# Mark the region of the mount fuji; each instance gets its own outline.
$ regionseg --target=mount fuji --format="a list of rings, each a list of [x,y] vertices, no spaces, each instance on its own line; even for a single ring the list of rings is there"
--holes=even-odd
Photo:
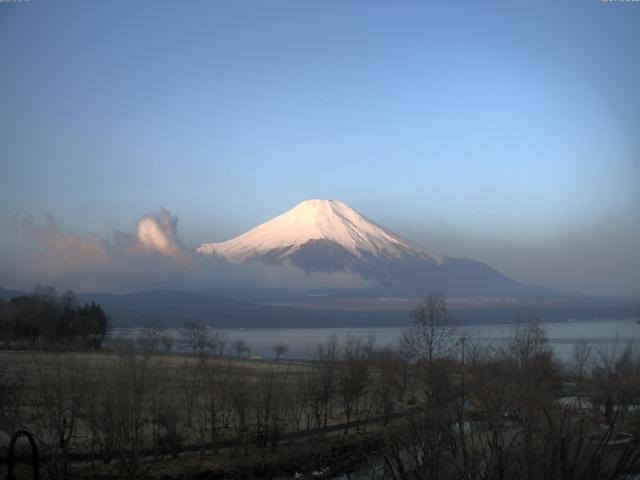
[[[450,257],[434,252],[394,234],[371,221],[340,201],[314,199],[301,202],[290,210],[232,239],[223,242],[202,244],[196,251],[204,255],[217,255],[233,263],[262,262],[268,264],[281,264],[288,261],[305,272],[346,272],[359,275],[371,281],[377,287],[373,290],[395,293],[414,293],[421,294],[429,290],[437,290],[450,295],[519,295],[531,293],[535,288],[522,285],[483,263],[468,259]]]

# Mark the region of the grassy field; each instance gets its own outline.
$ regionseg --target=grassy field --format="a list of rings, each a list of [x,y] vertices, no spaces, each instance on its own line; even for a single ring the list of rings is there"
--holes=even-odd
[[[315,361],[263,360],[152,353],[127,347],[99,353],[67,352],[0,352],[0,447],[5,455],[10,433],[21,427],[31,431],[39,444],[42,478],[290,478],[300,472],[312,478],[331,478],[335,474],[372,461],[388,471],[414,472],[417,478],[455,479],[474,471],[482,478],[561,478],[566,480],[620,478],[623,473],[637,473],[640,462],[640,367],[640,352],[630,347],[588,360],[586,349],[565,365],[556,360],[539,325],[534,324],[517,331],[498,349],[468,344],[464,366],[453,356],[408,355],[401,348],[376,350],[363,339],[352,338],[338,349],[325,345]],[[583,399],[575,405],[558,401],[566,395]],[[26,460],[24,440],[18,450],[20,459]],[[610,439],[630,439],[624,444],[611,444]]]
[[[2,386],[8,394],[3,402],[2,445],[8,444],[8,433],[18,428],[25,428],[34,433],[41,450],[41,461],[52,473],[133,477],[151,475],[162,464],[162,472],[204,469],[239,468],[237,464],[287,464],[293,449],[303,455],[321,452],[317,439],[330,450],[333,443],[342,441],[346,429],[362,432],[383,421],[374,390],[367,384],[351,399],[346,416],[343,398],[339,395],[342,368],[335,364],[279,360],[275,361],[201,357],[185,355],[154,355],[131,351],[97,353],[3,352],[0,356]],[[371,367],[364,374],[370,380],[379,375]]]

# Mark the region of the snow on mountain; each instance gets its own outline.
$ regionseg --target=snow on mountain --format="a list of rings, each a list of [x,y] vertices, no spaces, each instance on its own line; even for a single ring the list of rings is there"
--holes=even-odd
[[[301,202],[290,210],[267,222],[260,225],[237,237],[224,242],[204,244],[197,249],[198,253],[209,254],[216,253],[231,261],[242,262],[273,252],[278,252],[277,257],[284,258],[310,242],[323,240],[337,244],[357,257],[369,254],[377,257],[381,256],[398,257],[408,254],[425,259],[430,258],[439,265],[443,263],[443,258],[380,227],[338,200],[313,199]]]
[[[385,292],[409,292],[418,293],[430,290],[436,290],[456,294],[510,294],[522,292],[526,288],[485,264],[473,260],[450,257],[433,253],[382,228],[339,201],[314,199],[302,202],[290,210],[267,222],[258,226],[235,238],[224,242],[203,244],[196,250],[202,254],[218,255],[234,263],[260,262],[271,264],[280,264],[287,261],[306,272],[349,272],[373,281],[378,288]]]

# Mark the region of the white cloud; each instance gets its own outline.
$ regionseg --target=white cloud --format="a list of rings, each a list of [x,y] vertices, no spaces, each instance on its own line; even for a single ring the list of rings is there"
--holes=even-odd
[[[47,216],[44,224],[39,224],[31,217],[13,220],[14,226],[19,235],[27,241],[19,255],[6,255],[1,258],[0,285],[7,287],[30,288],[39,283],[83,291],[125,292],[155,288],[168,288],[203,291],[214,291],[249,288],[254,289],[287,289],[300,290],[327,287],[370,287],[370,282],[355,274],[343,273],[306,273],[287,262],[281,265],[248,264],[244,265],[232,264],[215,255],[200,255],[180,240],[177,229],[178,219],[162,208],[159,212],[145,215],[135,224],[135,233],[116,231],[110,239],[93,234],[79,235],[63,231],[52,216]]]

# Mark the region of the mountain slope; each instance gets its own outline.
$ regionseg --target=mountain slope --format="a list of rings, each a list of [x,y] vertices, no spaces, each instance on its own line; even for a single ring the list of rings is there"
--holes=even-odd
[[[283,214],[233,239],[219,243],[202,244],[197,251],[201,253],[217,253],[232,261],[242,262],[258,256],[268,255],[276,259],[282,259],[306,246],[322,242],[338,245],[352,255],[359,257],[368,254],[376,256],[387,256],[397,258],[406,253],[410,253],[421,258],[430,259],[438,264],[442,262],[442,257],[434,254],[385,230],[356,212],[340,201],[315,199],[302,202]]]
[[[386,292],[421,293],[427,290],[439,290],[449,294],[526,294],[530,289],[482,263],[467,259],[454,258],[434,253],[379,226],[339,201],[314,199],[302,202],[290,210],[267,222],[260,225],[237,237],[224,242],[203,244],[196,250],[202,254],[214,254],[236,263],[259,262],[278,264],[287,261],[307,272],[347,272],[357,274],[374,282],[377,288]]]

